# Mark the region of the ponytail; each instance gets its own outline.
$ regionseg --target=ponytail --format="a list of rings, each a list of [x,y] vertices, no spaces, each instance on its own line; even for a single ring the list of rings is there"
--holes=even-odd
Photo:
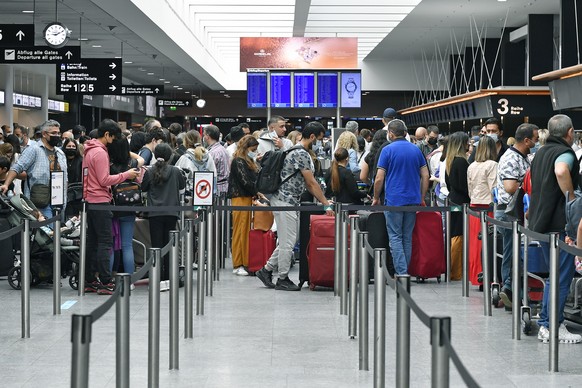
[[[156,159],[156,163],[151,167],[152,175],[153,175],[152,180],[155,185],[160,185],[165,181],[164,176],[165,169],[167,168],[169,160],[172,154],[172,150],[170,146],[165,143],[161,143],[156,146],[154,152]]]
[[[331,184],[332,192],[336,194],[340,193],[341,185],[339,171],[339,162],[346,160],[349,156],[348,152],[345,148],[339,147],[334,153],[334,159],[332,163],[331,170]]]

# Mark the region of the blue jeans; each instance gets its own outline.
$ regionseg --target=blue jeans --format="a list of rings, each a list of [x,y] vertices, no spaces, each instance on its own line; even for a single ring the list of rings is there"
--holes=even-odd
[[[134,234],[135,215],[126,215],[118,218],[120,226],[121,245],[121,249],[123,260],[123,265],[125,273],[132,274],[135,270],[134,256],[132,239]],[[111,253],[110,262],[111,270],[117,272],[117,269],[112,268],[114,261],[114,252]]]
[[[512,229],[509,229],[498,227],[498,229],[502,235],[503,239],[503,256],[501,268],[502,283],[503,281],[502,287],[512,290],[512,281],[511,277],[512,273],[513,241]],[[495,219],[508,222],[512,221],[512,218],[506,215],[504,210],[499,210],[495,212]],[[520,262],[520,268],[521,266],[521,260]]]
[[[558,260],[559,272],[559,292],[558,321],[560,325],[564,319],[563,313],[566,302],[566,300],[570,290],[570,286],[575,273],[574,256],[564,251],[560,251]],[[549,327],[549,313],[548,309],[549,305],[549,294],[550,290],[549,285],[549,279],[547,279],[545,284],[543,297],[542,308],[538,322],[539,326]],[[544,242],[540,242],[541,247],[544,251],[543,258],[549,268],[549,244]],[[561,241],[565,238],[565,234],[560,234]]]
[[[390,249],[393,259],[395,273],[399,275],[404,275],[408,273],[408,266],[411,260],[412,242],[412,236],[416,218],[416,212],[385,211],[385,214],[387,230],[389,238]]]

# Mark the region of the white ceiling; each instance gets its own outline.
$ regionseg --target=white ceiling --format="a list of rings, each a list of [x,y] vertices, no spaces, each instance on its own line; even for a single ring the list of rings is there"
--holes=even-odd
[[[152,6],[159,7],[164,20],[156,20],[155,15],[141,14],[138,8],[141,0],[0,0],[0,24],[17,23],[35,23],[37,45],[44,45],[41,35],[46,24],[57,19],[73,31],[70,45],[80,45],[84,57],[108,57],[123,56],[124,61],[123,74],[126,79],[139,84],[153,84],[165,82],[168,95],[178,97],[210,89],[219,90],[229,85],[214,75],[217,67],[228,76],[238,77],[239,36],[319,36],[358,37],[360,61],[384,61],[388,67],[391,61],[438,57],[461,44],[470,45],[471,37],[476,45],[477,33],[482,37],[498,37],[503,27],[519,27],[527,23],[527,14],[558,13],[560,0],[509,0],[502,2],[495,0],[243,0],[148,0]],[[203,50],[193,50],[168,44],[170,36],[164,38],[159,35],[181,23],[191,34],[190,40]],[[35,5],[36,14],[23,14],[22,10],[32,10]],[[171,19],[162,13],[165,9],[171,10]],[[55,3],[58,11],[55,15]]]

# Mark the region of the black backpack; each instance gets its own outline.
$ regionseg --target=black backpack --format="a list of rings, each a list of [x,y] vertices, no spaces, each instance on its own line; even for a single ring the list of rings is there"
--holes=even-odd
[[[296,146],[284,151],[277,150],[273,151],[269,151],[265,153],[261,161],[261,170],[259,171],[256,185],[259,192],[263,194],[272,194],[276,192],[282,184],[289,180],[299,172],[299,170],[297,170],[292,174],[283,180],[281,178],[281,173],[286,156],[290,152],[303,147],[301,146]]]

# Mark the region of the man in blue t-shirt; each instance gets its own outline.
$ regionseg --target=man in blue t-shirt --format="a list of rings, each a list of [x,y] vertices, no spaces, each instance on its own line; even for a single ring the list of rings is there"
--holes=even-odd
[[[377,205],[381,204],[379,196],[385,183],[385,206],[407,206],[424,205],[424,198],[429,184],[429,175],[426,160],[419,148],[405,139],[407,128],[403,121],[396,119],[387,124],[388,138],[392,143],[382,150],[379,158],[374,185],[374,197],[372,205]],[[392,211],[385,212],[387,229],[396,274],[401,275],[407,274],[412,250],[412,235],[416,219],[416,212]]]

